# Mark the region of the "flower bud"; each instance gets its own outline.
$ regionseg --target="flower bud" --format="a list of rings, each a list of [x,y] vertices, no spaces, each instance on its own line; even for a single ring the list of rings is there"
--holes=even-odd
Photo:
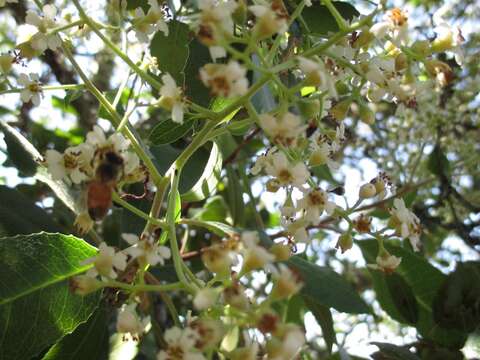
[[[217,300],[218,294],[214,289],[208,288],[203,288],[198,291],[195,296],[193,302],[194,307],[198,310],[205,310],[213,306]]]
[[[320,101],[317,99],[303,99],[298,102],[298,107],[302,116],[308,119],[314,118],[315,117],[319,115],[320,107]]]
[[[332,116],[338,121],[343,121],[346,117],[349,111],[351,103],[352,103],[351,99],[344,99],[333,106],[330,111]]]
[[[276,243],[278,244],[276,244],[272,245],[269,250],[275,257],[276,262],[277,261],[285,261],[289,259],[291,254],[291,249],[289,245]]]
[[[102,283],[96,279],[92,277],[85,275],[81,275],[73,277],[69,280],[69,285],[70,291],[78,295],[84,296],[96,291],[102,287]]]
[[[3,54],[5,55],[0,55],[0,73],[5,74],[9,73],[12,67],[12,66],[14,59],[11,55],[7,54]]]
[[[373,111],[366,105],[362,104],[360,104],[359,109],[359,116],[361,121],[365,123],[365,124],[372,125],[375,123],[375,115]]]
[[[360,187],[359,194],[359,198],[362,199],[366,199],[374,197],[377,193],[375,185],[374,185],[370,183],[366,183]]]
[[[342,81],[337,81],[335,84],[335,88],[337,92],[340,96],[348,94],[350,90],[348,86]]]
[[[342,254],[353,247],[353,239],[350,232],[346,233],[345,233],[340,236],[336,245],[336,249],[341,249],[341,252]]]

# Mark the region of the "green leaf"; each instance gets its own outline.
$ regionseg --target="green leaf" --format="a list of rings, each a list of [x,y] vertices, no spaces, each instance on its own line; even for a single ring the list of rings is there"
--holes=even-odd
[[[74,90],[68,90],[66,91],[66,95],[63,100],[64,104],[64,108],[67,108],[69,105],[70,107],[71,102],[74,101],[82,96],[83,93],[82,90],[76,89],[72,89]]]
[[[169,35],[165,36],[163,32],[157,32],[152,39],[150,46],[150,52],[152,56],[157,58],[158,68],[164,73],[168,73],[174,78],[178,85],[184,84],[184,70],[186,66],[189,55],[189,50],[188,46],[189,40],[189,28],[187,24],[175,20],[168,22]]]
[[[232,166],[228,165],[226,168],[228,185],[227,188],[227,200],[233,221],[233,225],[238,226],[242,226],[244,222],[245,214],[245,206],[243,198],[243,186],[240,182],[240,177],[238,173]]]
[[[28,359],[73,330],[88,319],[98,304],[100,292],[83,297],[72,294],[68,287],[68,278],[84,271],[89,267],[80,265],[82,261],[96,254],[96,249],[79,238],[61,234],[40,233],[28,235],[22,235],[0,239],[0,313],[0,359],[17,360]]]
[[[200,79],[199,74],[200,68],[206,64],[211,62],[211,58],[207,47],[202,44],[195,38],[188,45],[190,56],[184,69],[185,79],[184,85],[185,89],[185,95],[194,102],[205,107],[209,105],[211,98],[209,89],[206,88]]]
[[[331,353],[333,344],[337,342],[336,338],[336,334],[333,325],[333,320],[331,312],[329,308],[311,300],[307,299],[305,303],[314,316],[317,322],[320,326],[322,330],[322,334],[327,347],[328,352]]]
[[[449,161],[440,146],[436,145],[433,150],[430,154],[428,158],[427,166],[430,171],[435,175],[440,176],[445,176],[449,174],[451,169]]]
[[[418,320],[418,305],[415,297],[413,292],[411,288],[408,284],[403,278],[403,277],[396,273],[389,275],[381,274],[383,276],[390,294],[397,309],[400,313],[407,323],[416,324]]]
[[[99,360],[104,360],[108,359],[109,345],[109,334],[107,326],[108,315],[106,310],[102,308],[98,308],[87,321],[76,328],[74,332],[65,336],[49,350],[42,360],[82,360],[86,359]]]
[[[305,301],[311,301],[328,307],[332,307],[341,312],[354,313],[371,313],[370,309],[364,301],[350,284],[341,276],[329,268],[316,265],[309,262],[297,256],[293,256],[287,261],[288,265],[292,267],[299,272],[304,281],[304,285],[301,291],[301,294]]]
[[[57,232],[61,230],[60,226],[52,220],[52,217],[39,207],[30,199],[20,192],[14,189],[9,188],[0,184],[0,228],[5,235],[28,234],[43,231]]]
[[[315,3],[310,7],[303,8],[302,16],[312,34],[321,36],[326,35],[330,32],[337,32],[339,29],[335,19],[326,6],[316,3]],[[345,20],[351,20],[360,14],[350,3],[337,1],[332,3]]]
[[[480,262],[472,262],[458,263],[455,271],[449,274],[446,280],[436,295],[433,303],[434,319],[441,326],[447,329],[452,328],[467,332],[472,332],[479,327],[480,321]]]
[[[26,176],[31,176],[35,174],[38,165],[24,145],[21,141],[21,138],[17,136],[18,131],[13,128],[6,123],[0,121],[0,127],[4,134],[4,139],[7,146],[7,152],[8,158],[19,171],[22,174]]]
[[[195,218],[204,221],[212,221],[221,222],[226,220],[228,210],[227,206],[222,196],[217,195],[207,199],[204,206],[202,210],[195,215]]]
[[[381,359],[392,360],[420,360],[420,358],[416,355],[404,347],[402,347],[387,343],[373,342],[370,344],[377,346],[380,350],[380,354],[382,355]]]
[[[206,221],[195,219],[188,219],[188,225],[201,227],[206,229],[213,233],[214,233],[221,237],[228,236],[226,237],[233,236],[239,232],[234,228],[229,225],[220,222],[214,221]]]
[[[171,119],[165,119],[155,126],[150,134],[149,138],[151,142],[155,145],[162,145],[171,143],[176,141],[184,136],[193,126],[195,121],[191,119],[187,119],[181,124],[173,122]]]
[[[182,200],[187,201],[199,201],[205,199],[213,193],[217,186],[222,168],[222,155],[217,145],[214,141],[213,143],[208,161],[206,164],[201,177],[196,182],[191,189],[186,192],[181,192]],[[182,176],[186,175],[183,171]],[[185,170],[188,170],[187,165]]]

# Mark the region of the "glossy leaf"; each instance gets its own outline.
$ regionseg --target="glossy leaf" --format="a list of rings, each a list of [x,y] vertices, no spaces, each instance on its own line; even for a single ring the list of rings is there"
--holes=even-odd
[[[4,136],[4,140],[6,144],[7,148],[7,152],[8,158],[11,162],[19,171],[21,175],[27,176],[31,176],[35,174],[38,165],[32,158],[27,150],[22,145],[18,138],[12,130],[14,129],[4,123],[0,121],[0,128],[3,132]]]
[[[75,331],[67,335],[52,347],[49,350],[42,360],[62,360],[66,359],[73,360],[82,360],[86,359],[99,360],[104,360],[108,359],[109,345],[109,334],[107,326],[108,315],[106,310],[102,308],[98,308],[87,321],[76,328]]]
[[[218,183],[222,166],[222,155],[217,145],[214,141],[213,143],[208,161],[205,166],[202,175],[189,191],[185,192],[182,192],[181,196],[184,201],[199,201],[204,199],[213,193]],[[186,176],[183,172],[181,176]]]
[[[162,145],[171,143],[176,141],[184,136],[192,127],[195,121],[186,119],[182,124],[176,123],[169,119],[161,121],[158,125],[156,125],[150,134],[149,138],[151,142],[155,145]]]
[[[374,342],[371,344],[376,346],[381,350],[377,354],[379,355],[378,359],[401,360],[421,360],[418,356],[411,352],[406,348],[391,344],[387,343]],[[374,354],[371,356],[375,359],[377,359],[376,355]]]
[[[302,13],[302,16],[312,34],[317,35],[326,35],[330,32],[335,32],[339,30],[338,26],[335,19],[326,6],[322,5],[318,3],[314,3],[313,5],[304,9]],[[350,20],[359,15],[359,12],[350,4],[346,2],[336,1],[332,3],[345,20]]]
[[[432,265],[425,259],[418,255],[402,247],[389,244],[386,244],[386,248],[391,254],[402,258],[402,262],[396,270],[397,274],[403,278],[413,292],[418,306],[418,320],[415,325],[422,336],[444,346],[455,348],[461,348],[466,340],[466,334],[458,330],[441,328],[433,319],[432,306],[435,297],[439,289],[445,281],[446,277],[443,273]],[[401,322],[408,322],[404,317],[397,307],[391,293],[385,283],[379,282],[375,274],[377,271],[371,269],[374,288],[379,302],[384,310],[393,318]],[[357,243],[360,247],[365,258],[368,263],[374,263],[378,248],[376,240],[364,240]]]
[[[68,287],[68,278],[84,271],[89,267],[79,265],[82,261],[96,254],[96,249],[77,237],[54,233],[42,233],[9,237],[0,239],[0,313],[0,359],[17,360],[28,359],[72,331],[80,324],[86,321],[97,306],[100,293],[82,297],[72,294]]]
[[[370,313],[370,309],[364,301],[347,281],[341,276],[328,267],[322,267],[311,263],[297,256],[293,256],[286,262],[296,270],[297,270],[303,279],[304,285],[300,294],[304,297],[305,301],[311,301],[328,307],[332,307],[341,312],[354,313]]]
[[[61,227],[52,220],[52,216],[36,205],[33,201],[23,194],[16,190],[0,184],[0,231],[6,235],[28,234],[43,231],[51,231],[49,232],[61,231]]]
[[[168,22],[169,33],[166,37],[163,32],[157,32],[153,38],[150,45],[150,52],[152,56],[157,58],[158,64],[158,68],[164,73],[169,73],[176,81],[179,86],[184,83],[184,71],[189,55],[189,50],[188,46],[189,40],[189,33],[190,31],[188,25],[175,20]]]
[[[311,300],[307,299],[305,303],[314,316],[317,322],[320,326],[322,330],[322,334],[328,350],[331,354],[333,344],[337,342],[336,337],[335,331],[333,325],[333,320],[331,312],[329,308]]]

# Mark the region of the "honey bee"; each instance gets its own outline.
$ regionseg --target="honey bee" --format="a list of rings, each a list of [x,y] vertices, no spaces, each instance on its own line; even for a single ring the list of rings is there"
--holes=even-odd
[[[99,162],[96,168],[95,175],[95,179],[89,182],[87,189],[87,205],[89,216],[96,221],[103,219],[112,205],[112,193],[116,186],[117,182],[123,173],[124,165],[124,161],[122,157],[112,150],[108,150],[99,154]]]

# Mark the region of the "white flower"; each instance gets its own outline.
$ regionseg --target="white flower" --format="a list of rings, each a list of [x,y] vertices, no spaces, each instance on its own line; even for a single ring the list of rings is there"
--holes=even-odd
[[[433,14],[433,21],[436,26],[435,31],[437,34],[437,38],[433,41],[432,46],[432,51],[448,51],[452,52],[455,56],[455,60],[459,65],[463,65],[464,61],[464,53],[461,46],[465,40],[460,29],[458,28],[452,28],[443,18],[444,13],[446,12],[447,8],[446,6],[443,6]]]
[[[161,97],[159,103],[159,105],[167,110],[171,111],[172,117],[172,121],[179,123],[183,123],[184,113],[184,109],[185,105],[183,101],[182,91],[180,87],[178,87],[173,77],[169,74],[166,74],[162,76],[163,85],[160,89],[160,93]]]
[[[211,288],[203,288],[198,291],[195,295],[193,302],[194,307],[198,310],[205,310],[213,306],[215,303],[218,297],[218,292]]]
[[[37,107],[40,103],[41,97],[41,93],[42,89],[39,80],[40,80],[38,74],[32,73],[28,75],[23,73],[19,75],[18,80],[19,85],[23,86],[23,89],[20,94],[21,99],[24,103],[28,103],[30,100]]]
[[[157,360],[205,360],[205,357],[195,349],[195,344],[198,338],[198,333],[189,328],[181,329],[177,327],[173,327],[165,331],[164,339],[167,344],[167,349],[160,351],[157,356]]]
[[[150,321],[150,317],[147,317],[142,320],[140,319],[135,310],[137,304],[133,303],[123,307],[121,311],[119,312],[116,326],[117,332],[131,335],[132,339],[138,340],[140,335],[144,332]]]
[[[285,146],[294,145],[298,136],[308,127],[303,124],[299,117],[289,112],[288,112],[277,118],[269,114],[264,114],[260,115],[260,125],[265,132],[272,138],[273,142],[281,144]]]
[[[209,47],[212,58],[221,57],[225,56],[214,56],[215,49],[213,52],[212,47],[218,46],[222,39],[229,36],[233,33],[234,24],[231,16],[238,4],[234,1],[199,0],[198,5],[201,12],[199,18],[193,25],[197,32],[198,39],[205,45]],[[219,50],[218,48],[216,53],[217,55]]]
[[[370,32],[378,39],[383,39],[389,33],[392,39],[395,44],[404,45],[408,42],[409,34],[408,22],[408,18],[405,12],[398,8],[395,8],[387,12],[386,16],[384,21],[375,24],[370,28]]]
[[[288,298],[293,295],[297,293],[302,288],[303,284],[297,273],[294,273],[289,267],[284,264],[279,264],[278,267],[273,269],[272,274],[273,281],[274,283],[271,296],[276,299],[281,299]]]
[[[87,265],[93,263],[94,267],[87,271],[86,275],[92,277],[100,276],[115,279],[117,276],[115,269],[123,271],[126,267],[126,261],[127,257],[124,253],[120,252],[116,253],[114,248],[109,246],[104,242],[102,242],[99,247],[99,252],[97,255],[82,262],[82,265]]]
[[[310,175],[307,167],[302,162],[298,162],[294,165],[289,162],[285,154],[281,152],[277,152],[269,155],[269,162],[265,166],[265,170],[268,175],[275,177],[278,181],[280,185],[293,185],[297,187],[300,187],[306,183]]]
[[[283,358],[285,360],[294,358],[296,354],[300,351],[301,347],[304,345],[306,340],[303,332],[298,326],[292,325],[288,329],[282,338],[282,348]]]
[[[328,214],[332,214],[336,207],[335,203],[328,200],[328,193],[323,190],[319,188],[314,188],[305,193],[303,198],[298,201],[297,206],[297,211],[303,211],[305,219],[310,222],[314,225],[318,225],[320,221],[320,217],[325,210]]]
[[[159,4],[157,0],[148,0],[150,7],[146,15],[141,7],[136,8],[135,13],[135,17],[132,22],[133,28],[135,32],[137,39],[141,42],[149,42],[149,35],[159,31],[163,32],[165,36],[168,36],[169,30],[167,25],[164,19],[164,15],[162,9]]]
[[[205,86],[209,87],[213,94],[228,98],[244,95],[248,89],[248,81],[246,78],[246,69],[237,62],[230,60],[228,64],[207,64],[200,69],[200,77]]]
[[[275,256],[266,249],[258,244],[259,241],[257,232],[251,231],[246,231],[242,233],[241,239],[243,244],[243,248],[241,252],[244,258],[244,261],[242,271],[247,272],[253,270],[262,268],[266,266],[275,260]]]
[[[338,96],[337,91],[335,85],[335,80],[328,72],[324,64],[321,60],[317,59],[314,61],[310,59],[302,57],[299,57],[299,67],[301,71],[305,74],[305,83],[306,85],[318,87],[322,91],[328,91],[332,97],[337,98]]]
[[[0,7],[2,7],[6,5],[6,3],[18,3],[18,0],[0,0]]]
[[[419,250],[420,238],[421,230],[420,221],[418,217],[412,212],[407,209],[403,200],[398,198],[394,200],[394,206],[391,210],[392,220],[398,234],[404,238],[408,237],[411,244],[414,250],[417,251]]]
[[[310,147],[311,153],[309,159],[309,164],[312,166],[318,166],[326,164],[331,171],[336,170],[340,167],[338,163],[331,158],[334,153],[332,143],[328,141],[325,137],[319,136],[314,138],[310,143]]]
[[[118,133],[114,133],[107,138],[103,130],[99,125],[95,125],[92,131],[88,132],[86,136],[86,144],[87,144],[97,149],[108,148],[119,153],[123,152],[128,149],[130,143],[122,134]]]
[[[32,10],[27,10],[26,23],[34,26],[39,30],[31,39],[32,47],[36,50],[43,52],[48,48],[54,50],[61,46],[61,38],[56,34],[49,34],[49,30],[53,29],[59,25],[55,19],[57,12],[57,8],[53,5],[49,4],[42,7],[44,16],[40,16]]]
[[[122,238],[128,243],[132,246],[124,250],[124,253],[128,254],[133,258],[139,258],[143,262],[153,266],[158,265],[156,264],[164,265],[165,259],[169,259],[171,257],[171,253],[169,248],[164,246],[159,245],[154,239],[150,237],[140,240],[138,236],[134,234],[122,234]]]
[[[287,21],[289,16],[283,4],[278,1],[272,1],[271,4],[249,6],[249,10],[256,16],[256,23],[253,31],[257,38],[262,39],[270,37],[276,33],[280,35],[284,34],[288,29],[288,25]]]
[[[46,150],[45,159],[49,172],[51,173],[54,180],[60,180],[69,178],[73,183],[78,184],[92,177],[92,170],[90,164],[95,150],[90,146],[86,144],[81,144],[74,147],[70,147],[65,150],[64,155],[55,150]]]
[[[388,274],[389,274],[395,271],[395,269],[399,266],[401,262],[401,258],[395,256],[390,254],[385,250],[383,250],[382,253],[377,256],[375,265],[367,265],[371,268],[382,271]]]

